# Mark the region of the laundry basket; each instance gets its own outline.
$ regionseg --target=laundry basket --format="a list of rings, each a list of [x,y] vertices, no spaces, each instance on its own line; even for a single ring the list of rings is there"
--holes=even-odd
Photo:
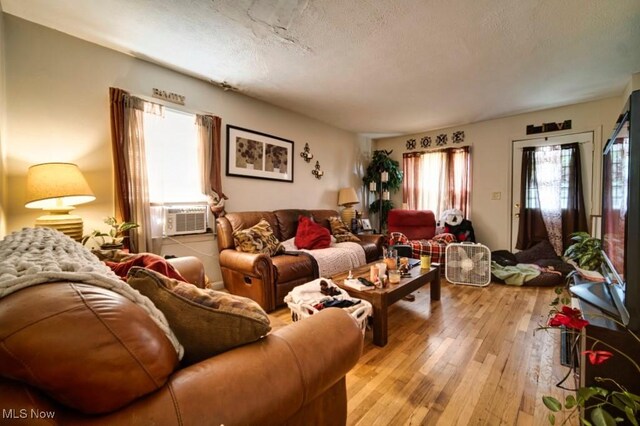
[[[343,309],[353,317],[364,335],[367,324],[367,318],[371,315],[372,309],[372,305],[367,301],[360,299],[351,297],[346,291],[336,286],[331,280],[320,278],[297,287],[285,296],[284,300],[287,304],[291,312],[291,317],[294,322],[308,317],[320,311],[313,306],[329,299],[342,300],[348,300],[359,303]],[[320,292],[320,283],[323,279],[330,285],[338,290],[341,294],[334,296],[329,296],[325,295]]]

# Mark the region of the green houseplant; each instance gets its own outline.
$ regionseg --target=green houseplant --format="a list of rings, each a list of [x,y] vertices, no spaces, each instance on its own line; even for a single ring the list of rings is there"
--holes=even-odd
[[[601,251],[602,247],[601,240],[590,236],[587,232],[578,232],[571,234],[571,240],[574,243],[565,250],[564,256],[576,262],[580,268],[588,270],[595,270],[599,268],[603,260]]]
[[[140,226],[136,223],[132,222],[124,222],[118,223],[115,217],[107,217],[103,222],[111,227],[107,233],[100,230],[95,230],[90,234],[83,237],[82,244],[86,244],[90,240],[95,241],[101,249],[115,249],[122,248],[124,239],[128,237],[127,232]]]
[[[393,151],[379,150],[373,152],[372,160],[369,164],[363,177],[364,184],[368,188],[371,183],[376,183],[377,189],[378,197],[371,202],[369,206],[369,212],[376,214],[381,213],[381,226],[383,227],[387,220],[388,212],[394,207],[392,200],[380,200],[383,191],[388,191],[394,193],[401,189],[403,177],[403,173],[398,162],[389,157]],[[386,183],[381,182],[380,177],[382,172],[387,172],[389,176]],[[379,211],[382,207],[382,212]]]

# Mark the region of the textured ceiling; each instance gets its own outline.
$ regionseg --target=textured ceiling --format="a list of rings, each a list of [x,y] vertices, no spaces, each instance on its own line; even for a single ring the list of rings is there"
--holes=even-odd
[[[2,0],[3,11],[30,21],[215,82],[228,84],[242,93],[318,119],[344,129],[364,133],[410,133],[622,94],[632,74],[640,71],[640,0],[627,0],[221,0]]]

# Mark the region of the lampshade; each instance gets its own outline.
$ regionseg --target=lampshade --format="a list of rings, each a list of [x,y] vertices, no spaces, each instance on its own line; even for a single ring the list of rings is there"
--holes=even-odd
[[[36,209],[56,210],[61,206],[72,206],[93,201],[95,197],[87,182],[79,169],[77,165],[69,163],[45,163],[32,166],[28,169],[26,195],[27,202],[24,207]]]
[[[42,209],[51,213],[37,218],[35,225],[39,227],[47,227],[56,229],[78,241],[82,240],[83,228],[82,220],[79,216],[69,214],[74,205],[85,203],[95,200],[93,193],[77,165],[68,163],[46,163],[35,165],[30,167],[27,174],[26,195],[26,202],[25,207],[33,209]]]
[[[356,193],[355,189],[351,187],[347,187],[349,188],[344,188],[340,189],[338,197],[338,205],[343,206],[348,206],[359,203],[359,200]]]

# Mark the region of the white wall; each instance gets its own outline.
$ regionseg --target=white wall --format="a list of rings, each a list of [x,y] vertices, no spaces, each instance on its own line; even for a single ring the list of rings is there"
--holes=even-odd
[[[4,15],[2,12],[2,7],[0,3],[0,238],[4,237],[7,229],[8,197],[6,164],[6,95],[5,56]]]
[[[514,140],[530,139],[547,136],[586,131],[594,131],[598,141],[608,137],[621,109],[621,96],[598,101],[551,109],[443,129],[434,130],[407,136],[379,139],[374,142],[374,149],[393,149],[392,157],[402,163],[402,153],[407,151],[405,144],[408,139],[415,138],[419,149],[420,138],[429,134],[434,142],[437,134],[446,133],[449,139],[448,146],[452,146],[451,139],[452,132],[460,130],[465,131],[465,144],[472,145],[472,187],[470,220],[472,220],[477,239],[493,250],[510,248],[511,198],[511,172],[512,144]],[[555,132],[526,136],[526,126],[531,124],[538,125],[548,122],[560,122],[572,119],[572,130],[567,132]],[[392,197],[395,206],[399,208],[402,202],[402,190]],[[596,164],[594,182],[599,182],[599,153],[594,157]],[[491,200],[492,192],[500,192],[501,200]],[[596,146],[596,154],[601,147]]]
[[[196,112],[209,112],[222,117],[223,125],[231,124],[294,140],[294,183],[279,182],[224,176],[224,162],[223,158],[223,188],[228,198],[227,211],[270,210],[281,208],[337,208],[337,192],[342,186],[359,185],[358,169],[354,167],[361,159],[361,146],[355,134],[335,128],[315,120],[230,91],[225,92],[208,83],[126,55],[89,43],[9,15],[5,15],[6,64],[7,68],[7,156],[9,191],[8,231],[31,225],[41,213],[24,208],[23,190],[28,166],[45,161],[67,161],[77,163],[86,176],[97,198],[95,202],[79,206],[75,212],[85,219],[85,232],[102,227],[102,219],[113,213],[113,183],[109,120],[108,90],[111,85],[139,95],[151,96],[153,87],[186,95],[186,109]],[[307,142],[314,155],[314,161],[308,164],[298,155]],[[315,179],[310,172],[318,159],[325,176],[320,180]],[[226,133],[223,129],[223,157],[226,153]],[[217,254],[217,248],[212,244],[211,251]]]

